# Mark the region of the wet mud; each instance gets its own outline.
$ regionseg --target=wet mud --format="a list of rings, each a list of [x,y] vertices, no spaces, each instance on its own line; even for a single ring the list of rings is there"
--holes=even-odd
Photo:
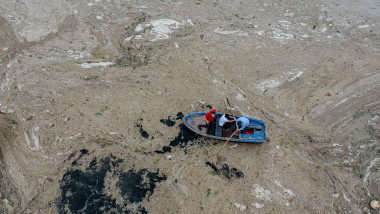
[[[40,1],[2,1],[0,20],[0,92],[1,111],[5,113],[0,115],[0,213],[249,213],[376,213],[367,205],[371,200],[380,198],[379,178],[380,148],[380,38],[380,7],[374,6],[375,0],[361,1],[342,1],[322,0],[317,3],[307,0],[262,2],[245,0],[191,1],[72,1],[46,0]],[[226,143],[229,158],[205,164],[208,154],[218,151],[213,145],[224,143],[210,138],[195,136],[182,125],[183,113],[208,112],[213,108],[220,112],[246,116],[266,121],[267,141],[261,145]],[[209,187],[219,193],[204,194]]]

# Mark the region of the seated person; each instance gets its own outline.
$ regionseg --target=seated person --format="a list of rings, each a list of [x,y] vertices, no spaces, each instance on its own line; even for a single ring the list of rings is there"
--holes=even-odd
[[[236,132],[240,131],[241,133],[245,133],[246,130],[249,124],[249,120],[248,119],[244,117],[241,117],[237,119],[236,122],[236,128],[237,126]]]
[[[215,116],[216,112],[215,107],[213,110],[209,112],[204,116],[206,120],[206,124],[208,124],[213,121],[215,120]]]
[[[232,122],[236,121],[236,118],[228,114],[224,114],[220,119],[219,122],[219,126],[222,127],[222,130],[229,130],[231,126]]]
[[[214,123],[216,122],[215,118],[216,112],[215,107],[214,109],[207,113],[204,117],[206,121],[206,124],[204,125],[198,125],[199,130],[203,129],[202,128],[202,127],[209,128],[210,124],[210,123]]]

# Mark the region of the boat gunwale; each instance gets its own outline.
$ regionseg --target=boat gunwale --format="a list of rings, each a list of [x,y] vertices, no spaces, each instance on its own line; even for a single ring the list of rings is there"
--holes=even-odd
[[[215,139],[226,141],[229,138],[225,137],[220,137],[213,135],[203,133],[200,131],[196,129],[188,123],[188,118],[192,116],[193,115],[197,115],[202,116],[206,114],[208,112],[192,112],[194,113],[187,114],[182,121],[186,127],[195,133],[200,135],[203,136]],[[249,118],[249,119],[262,124],[264,128],[262,131],[264,134],[264,138],[263,140],[255,139],[254,140],[246,139],[231,138],[229,142],[249,143],[259,144],[267,142],[266,141],[266,136],[265,129],[266,131],[265,124],[266,124],[265,121],[247,117]],[[217,113],[217,115],[222,114],[224,113]],[[242,117],[243,116],[235,115],[238,117]]]

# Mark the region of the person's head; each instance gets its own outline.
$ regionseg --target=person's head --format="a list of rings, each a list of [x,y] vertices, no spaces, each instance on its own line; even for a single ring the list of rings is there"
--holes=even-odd
[[[215,117],[216,111],[215,107],[211,112],[210,112],[212,117]]]
[[[239,121],[237,123],[239,129],[242,128],[242,123],[243,122]]]
[[[231,115],[227,114],[225,114],[225,116],[227,119],[231,119]]]

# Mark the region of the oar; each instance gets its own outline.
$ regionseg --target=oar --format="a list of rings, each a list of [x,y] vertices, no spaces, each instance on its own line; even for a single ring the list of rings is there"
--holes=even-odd
[[[235,131],[229,138],[226,142],[221,148],[221,149],[218,150],[219,151],[215,154],[216,156],[219,152],[229,141],[232,137],[232,135],[233,137],[236,132],[237,132],[237,128]]]

